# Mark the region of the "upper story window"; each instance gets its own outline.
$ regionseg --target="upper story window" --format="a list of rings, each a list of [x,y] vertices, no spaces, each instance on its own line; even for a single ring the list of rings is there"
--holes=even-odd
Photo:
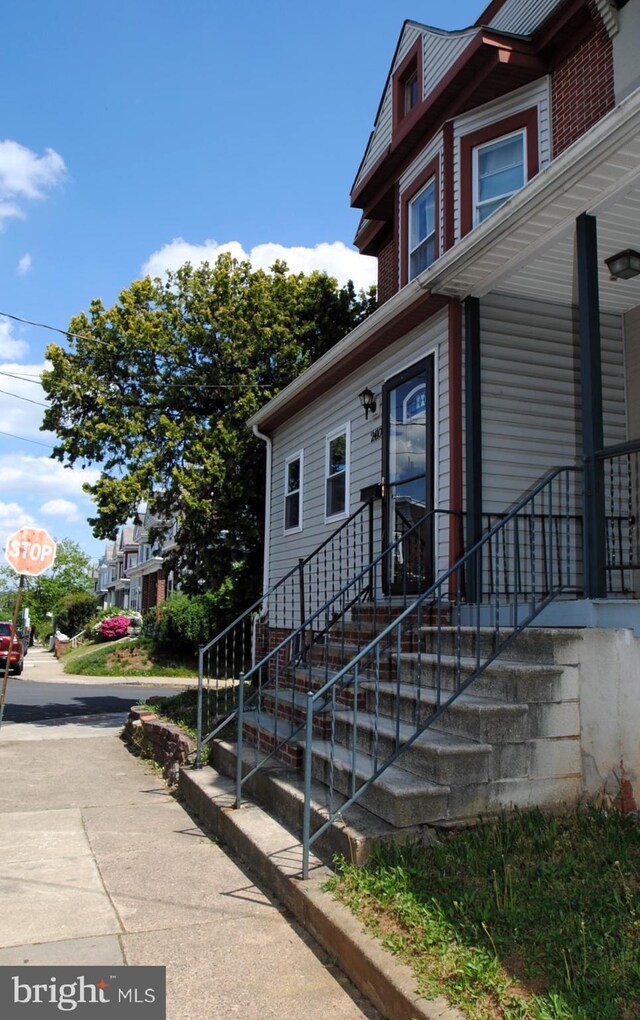
[[[418,76],[416,68],[409,76],[404,83],[404,112],[405,116],[417,103],[418,99]]]
[[[350,428],[348,423],[326,435],[325,443],[325,519],[329,521],[347,515],[349,506],[349,450]]]
[[[523,186],[527,178],[526,167],[526,138],[524,130],[476,147],[473,151],[473,218],[474,226],[482,222],[502,205],[506,200]]]
[[[303,474],[303,452],[301,451],[285,459],[284,524],[285,532],[302,530],[302,496]]]
[[[410,116],[419,105],[422,88],[422,39],[418,38],[394,72],[392,76],[392,107],[393,133],[402,126],[408,126],[414,122],[414,116]]]
[[[408,209],[409,227],[408,235],[409,243],[409,280],[413,279],[434,262],[436,255],[435,237],[436,231],[436,214],[435,210],[436,194],[435,177],[414,197],[410,200]]]

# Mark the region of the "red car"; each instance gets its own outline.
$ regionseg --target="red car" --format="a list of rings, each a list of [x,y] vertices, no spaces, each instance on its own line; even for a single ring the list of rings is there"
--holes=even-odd
[[[8,654],[11,672],[15,675],[19,675],[22,673],[24,660],[24,649],[22,641],[17,631],[11,639],[12,624],[9,622],[0,621],[0,676],[4,675]]]

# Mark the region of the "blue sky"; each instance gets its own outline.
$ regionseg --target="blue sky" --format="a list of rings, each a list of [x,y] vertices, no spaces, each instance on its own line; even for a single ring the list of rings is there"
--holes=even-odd
[[[220,246],[250,257],[257,266],[283,256],[295,270],[327,269],[342,282],[351,276],[359,286],[375,280],[375,265],[351,249],[360,213],[349,206],[349,192],[366,144],[403,21],[408,18],[446,29],[464,28],[475,21],[484,5],[466,0],[446,6],[421,0],[325,0],[320,4],[242,0],[112,0],[100,4],[79,0],[21,0],[2,9],[3,71],[0,87],[0,312],[62,328],[96,296],[109,306],[132,280],[190,259],[214,258]],[[0,317],[0,542],[17,527],[36,522],[58,538],[71,537],[96,559],[105,544],[93,538],[85,519],[93,510],[80,486],[97,472],[66,469],[48,458],[53,437],[39,431],[44,397],[37,381],[48,342],[66,343],[62,336]]]

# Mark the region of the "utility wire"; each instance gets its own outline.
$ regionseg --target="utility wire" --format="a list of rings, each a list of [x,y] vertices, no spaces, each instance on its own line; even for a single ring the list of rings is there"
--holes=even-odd
[[[108,345],[107,341],[104,341],[95,337],[76,334],[48,324],[37,322],[8,313],[0,311],[0,315],[18,322],[53,331],[58,333],[66,337],[71,337],[75,339],[80,339],[96,343]]]
[[[6,436],[8,437],[17,439],[24,442],[27,442],[45,447],[48,449],[53,449],[53,447],[49,444],[42,443],[25,437],[2,431],[0,431],[0,435]]]
[[[14,379],[18,380],[37,384],[41,386],[40,376],[32,376],[22,375],[15,373],[7,372],[3,370],[0,370],[0,375],[8,377]]]
[[[0,393],[25,401],[44,407],[48,406],[46,403],[29,398],[1,389],[0,388]]]

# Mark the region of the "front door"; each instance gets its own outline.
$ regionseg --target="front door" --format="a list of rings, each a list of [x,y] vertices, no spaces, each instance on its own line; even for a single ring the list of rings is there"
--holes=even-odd
[[[433,507],[433,464],[434,430],[433,401],[434,357],[430,356],[387,382],[383,388],[383,422],[384,548],[394,545],[385,562],[385,591],[390,594],[416,593],[424,590],[433,580],[433,517],[424,518]]]

